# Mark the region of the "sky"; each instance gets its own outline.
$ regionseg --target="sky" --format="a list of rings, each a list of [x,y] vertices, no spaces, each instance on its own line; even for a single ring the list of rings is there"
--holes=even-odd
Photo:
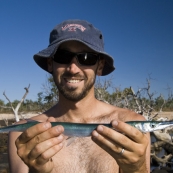
[[[104,37],[105,51],[114,57],[114,64],[117,70],[105,77],[100,77],[100,80],[107,80],[112,79],[112,87],[117,87],[124,88],[132,86],[135,91],[146,86],[146,80],[150,75],[151,79],[151,91],[159,95],[161,94],[167,97],[168,93],[167,87],[173,88],[173,0],[72,0],[28,0],[0,0],[0,99],[6,101],[3,95],[4,90],[10,101],[20,100],[25,92],[24,88],[30,84],[29,92],[26,99],[37,100],[37,94],[42,91],[42,86],[46,81],[47,73],[37,66],[33,59],[33,55],[40,51],[48,46],[49,34],[54,27],[61,22],[68,19],[81,19],[86,20],[102,31]]]

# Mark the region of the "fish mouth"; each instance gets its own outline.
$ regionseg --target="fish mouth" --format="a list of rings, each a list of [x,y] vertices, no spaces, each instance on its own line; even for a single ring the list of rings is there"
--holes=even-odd
[[[154,127],[152,131],[161,130],[162,130],[168,127],[173,126],[173,122],[166,121],[162,121],[164,122],[160,122],[155,128]]]

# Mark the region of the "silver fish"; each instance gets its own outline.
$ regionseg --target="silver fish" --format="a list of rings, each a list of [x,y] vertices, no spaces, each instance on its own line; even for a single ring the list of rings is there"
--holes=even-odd
[[[154,131],[159,130],[161,130],[171,126],[173,126],[173,121],[127,121],[129,122],[125,122],[136,128],[142,132],[145,133]]]
[[[112,125],[110,123],[108,124],[92,124],[80,123],[62,122],[51,122],[52,126],[62,125],[64,128],[64,135],[71,137],[83,137],[90,136],[92,132],[92,131],[96,129],[98,125],[103,125],[105,126],[113,129]],[[173,121],[128,121],[126,123],[136,128],[142,132],[144,133],[151,132],[156,130],[160,130],[170,126],[173,126]],[[41,123],[36,121],[30,122],[29,120],[29,122],[22,124],[18,124],[0,128],[0,133],[7,132],[16,131],[20,131],[20,132],[24,131],[29,128],[39,123]]]

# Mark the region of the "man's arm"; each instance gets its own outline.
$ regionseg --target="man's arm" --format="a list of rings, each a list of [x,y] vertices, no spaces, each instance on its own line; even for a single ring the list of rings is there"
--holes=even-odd
[[[9,134],[8,145],[9,161],[10,173],[28,173],[28,168],[17,154],[17,150],[15,145],[15,141],[19,136],[22,133],[16,132],[10,132]]]

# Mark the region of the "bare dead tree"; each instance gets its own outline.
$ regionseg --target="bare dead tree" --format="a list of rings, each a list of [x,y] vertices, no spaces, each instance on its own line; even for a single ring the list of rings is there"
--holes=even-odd
[[[150,91],[151,80],[150,78],[145,80],[147,80],[147,86],[142,88],[139,88],[136,94],[132,87],[130,87],[132,95],[131,93],[131,95],[134,101],[135,102],[131,105],[131,109],[138,113],[142,115],[147,119],[145,120],[150,120],[157,119],[157,117],[159,114],[159,112],[162,112],[163,107],[166,103],[166,101],[162,95],[160,95],[160,97],[163,101],[162,105],[160,106],[159,111],[156,111],[154,107],[154,97],[155,93]],[[147,99],[143,99],[145,98],[149,98]],[[145,94],[145,97],[144,96]]]
[[[17,123],[19,120],[18,111],[21,105],[29,92],[29,89],[30,85],[29,83],[28,87],[23,88],[26,90],[26,91],[20,102],[17,104],[16,108],[13,107],[12,103],[5,93],[5,90],[3,93],[4,96],[8,101],[10,105],[10,108],[11,108],[14,114],[14,116]],[[9,107],[5,107],[5,108],[9,108]]]
[[[132,96],[135,101],[133,107],[134,110],[142,115],[148,120],[161,120],[163,121],[168,120],[163,118],[159,119],[159,117],[158,116],[161,111],[162,113],[163,107],[166,103],[166,102],[163,96],[161,94],[160,97],[163,101],[163,102],[160,106],[159,110],[157,112],[154,108],[154,103],[153,105],[154,99],[154,93],[151,93],[150,89],[151,85],[151,83],[150,79],[147,79],[147,86],[143,88],[141,88],[135,93],[131,86],[130,88],[132,92]],[[173,139],[169,132],[173,127],[172,127],[162,130],[158,131],[154,131],[152,134],[155,136],[156,142],[151,145],[151,158],[153,159],[162,166],[168,163],[169,163],[173,164],[170,160],[173,158],[172,152],[171,155],[169,151],[169,153],[165,153],[162,159],[156,155],[157,150],[161,149],[165,149],[165,146],[173,146]],[[149,100],[143,99],[142,98],[142,92],[145,92],[146,96],[148,99]]]
[[[164,166],[168,163],[172,164],[172,162],[168,162],[172,159],[173,155],[171,154],[169,154],[165,156],[162,158],[158,157],[155,153],[151,153],[151,158],[152,158],[163,166]]]

